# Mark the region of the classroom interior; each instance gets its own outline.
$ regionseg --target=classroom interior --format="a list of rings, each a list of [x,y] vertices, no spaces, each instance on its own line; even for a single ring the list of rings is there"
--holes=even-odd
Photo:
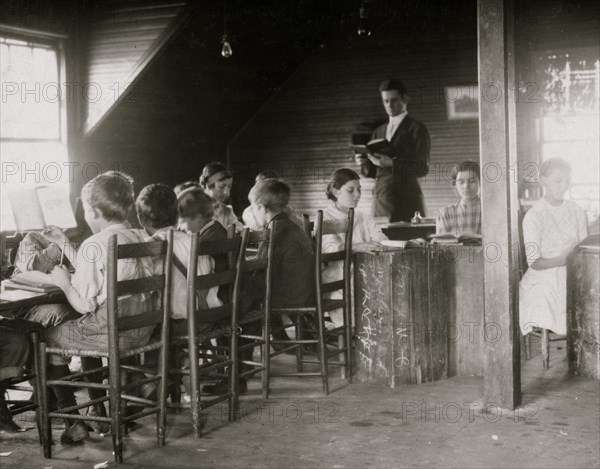
[[[457,197],[448,176],[454,164],[467,159],[481,162],[483,245],[468,264],[468,285],[454,280],[459,274],[444,266],[445,289],[432,287],[433,273],[411,297],[416,312],[422,307],[432,320],[450,310],[464,324],[497,323],[506,334],[497,342],[477,336],[451,344],[442,336],[446,367],[407,378],[365,367],[363,342],[355,340],[355,375],[351,384],[331,367],[331,393],[324,397],[318,379],[286,378],[274,382],[272,397],[262,399],[260,378],[250,379],[248,392],[240,397],[241,419],[231,424],[219,406],[205,417],[202,439],[194,439],[187,411],[168,413],[166,446],[157,446],[152,416],[125,437],[124,467],[600,467],[600,405],[598,324],[598,253],[583,275],[591,286],[585,307],[596,336],[587,344],[592,371],[581,377],[573,373],[565,341],[550,342],[550,368],[542,368],[540,340],[534,338],[527,353],[514,325],[520,261],[509,247],[519,238],[519,218],[542,194],[534,174],[542,160],[559,156],[571,162],[573,182],[568,196],[586,211],[589,233],[599,233],[600,8],[596,1],[506,1],[390,2],[377,0],[221,1],[92,0],[2,2],[0,33],[3,62],[12,44],[40,46],[56,60],[55,73],[26,88],[23,77],[2,75],[2,107],[15,105],[54,115],[29,134],[26,111],[13,121],[1,121],[0,154],[2,173],[0,250],[3,279],[19,241],[6,195],[10,189],[46,185],[68,189],[73,206],[84,184],[104,170],[119,169],[134,176],[136,191],[156,181],[171,186],[197,178],[208,161],[222,161],[235,174],[230,203],[238,216],[249,204],[247,196],[259,171],[272,168],[291,186],[291,206],[312,217],[325,205],[325,182],[336,167],[357,168],[349,146],[386,120],[377,87],[384,78],[397,77],[408,86],[410,115],[427,125],[432,139],[430,173],[420,181],[429,218]],[[0,435],[1,467],[89,467],[106,461],[113,466],[111,438],[97,436],[76,447],[54,446],[52,460],[45,459],[38,441],[33,411],[15,418],[28,431]],[[371,210],[373,180],[362,179],[361,211]],[[272,365],[277,369],[293,364],[294,357],[280,354]],[[390,255],[379,260],[383,270],[398,261]],[[484,251],[489,243],[504,249],[504,256]],[[223,57],[224,34],[231,47],[231,57]],[[433,346],[421,352],[432,360],[437,350]],[[459,107],[458,96],[467,100],[466,110]]]

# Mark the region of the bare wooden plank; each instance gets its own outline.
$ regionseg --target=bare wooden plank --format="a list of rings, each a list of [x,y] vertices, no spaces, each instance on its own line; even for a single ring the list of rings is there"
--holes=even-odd
[[[232,283],[234,280],[236,275],[236,271],[234,268],[233,270],[229,270],[211,274],[197,276],[196,281],[196,289],[208,289],[214,287]]]
[[[152,241],[154,242],[149,242],[129,244],[119,244],[117,250],[117,258],[120,259],[131,258],[152,257],[165,254],[167,250],[167,241]]]
[[[518,326],[518,266],[512,246],[519,241],[516,205],[516,183],[509,176],[509,168],[516,166],[516,126],[514,96],[508,96],[509,89],[514,88],[514,29],[513,6],[512,1],[478,0],[478,50],[480,101],[480,152],[482,168],[495,166],[504,177],[498,179],[482,178],[482,222],[484,246],[484,254],[488,260],[493,256],[497,262],[485,262],[484,275],[485,293],[484,402],[515,409],[520,403],[521,397]],[[489,96],[489,87],[492,83],[498,94]],[[496,11],[496,15],[489,15],[489,11]]]
[[[140,314],[132,316],[122,317],[118,319],[118,328],[120,332],[132,329],[135,329],[146,326],[150,326],[159,324],[162,322],[162,318],[163,312],[159,310],[156,310],[151,312]]]
[[[166,275],[162,274],[154,276],[130,280],[120,281],[117,284],[117,296],[121,296],[127,294],[136,294],[161,289],[164,287]]]

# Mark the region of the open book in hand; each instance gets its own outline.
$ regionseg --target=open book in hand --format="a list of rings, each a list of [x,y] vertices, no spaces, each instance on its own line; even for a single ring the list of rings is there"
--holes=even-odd
[[[429,236],[432,244],[452,244],[475,245],[480,245],[482,241],[482,235],[478,234],[470,233],[461,233],[456,235],[449,233],[444,234],[435,234]]]
[[[390,157],[394,157],[394,147],[388,140],[384,139],[375,139],[370,141],[365,145],[351,144],[350,146],[354,151],[356,153],[363,155],[370,155],[376,157],[378,156],[375,154],[383,154]]]
[[[7,289],[17,289],[43,293],[48,293],[60,291],[62,290],[60,288],[52,283],[50,275],[39,271],[29,271],[16,274],[1,283]]]
[[[69,199],[67,191],[60,188],[45,187],[11,190],[8,195],[9,200],[16,226],[18,231],[41,230],[45,228],[49,225],[54,225],[64,229],[77,227],[77,225]]]

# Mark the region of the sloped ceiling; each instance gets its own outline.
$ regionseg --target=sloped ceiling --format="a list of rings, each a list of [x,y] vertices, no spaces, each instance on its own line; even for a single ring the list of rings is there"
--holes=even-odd
[[[126,94],[126,90],[131,86],[159,52],[181,23],[181,17],[185,3],[174,1],[116,1],[112,2],[98,2],[95,6],[89,25],[88,45],[83,60],[87,61],[86,72],[86,91],[84,98],[86,108],[84,130],[87,135],[96,128],[101,121],[105,119]]]

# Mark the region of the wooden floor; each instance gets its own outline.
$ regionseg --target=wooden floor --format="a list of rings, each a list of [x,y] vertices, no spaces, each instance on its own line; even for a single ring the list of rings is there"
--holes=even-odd
[[[241,421],[234,424],[227,423],[225,412],[212,411],[205,422],[205,437],[197,441],[192,438],[189,413],[170,415],[166,448],[155,446],[153,419],[143,420],[143,426],[125,437],[125,467],[167,467],[172,468],[215,467],[239,468],[254,467],[495,467],[600,467],[599,441],[600,435],[600,382],[567,375],[564,342],[552,342],[550,370],[543,371],[537,345],[533,345],[536,356],[523,363],[524,406],[515,412],[493,406],[482,409],[483,379],[474,377],[450,379],[435,383],[392,389],[363,384],[348,385],[338,379],[333,379],[333,393],[326,397],[321,396],[319,379],[283,379],[275,381],[273,397],[267,403],[261,399],[258,379],[251,381],[249,393],[243,397]],[[54,447],[54,459],[46,460],[42,457],[35,429],[14,435],[0,434],[1,451],[12,453],[0,459],[0,467],[92,468],[96,464],[108,460],[113,467],[110,438],[96,435],[79,446],[66,448],[57,443]],[[21,425],[32,425],[32,415],[27,415]],[[283,356],[278,366],[291,362],[291,357]],[[57,428],[53,436],[58,441],[61,430]]]

